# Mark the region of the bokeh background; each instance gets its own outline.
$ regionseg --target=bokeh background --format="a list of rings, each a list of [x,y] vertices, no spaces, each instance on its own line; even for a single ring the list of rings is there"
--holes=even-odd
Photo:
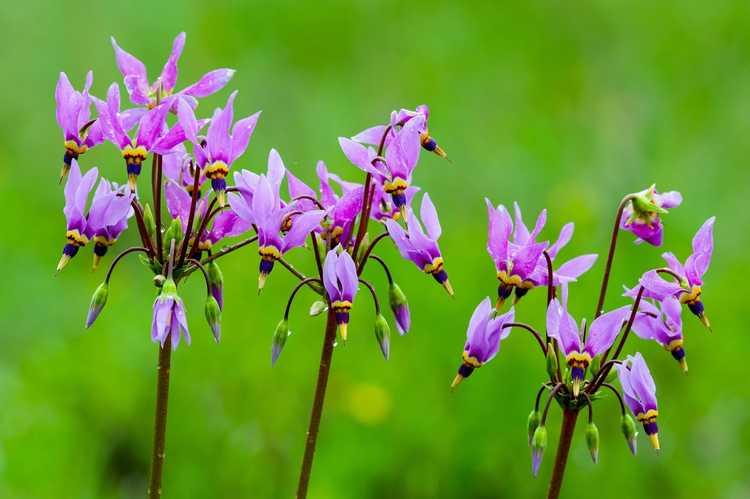
[[[642,434],[637,458],[630,456],[620,432],[617,404],[609,397],[594,407],[601,432],[601,463],[591,464],[581,431],[575,437],[563,497],[750,498],[750,427],[746,322],[750,125],[750,5],[746,1],[686,2],[564,1],[492,2],[153,2],[102,3],[29,0],[2,8],[0,103],[0,193],[5,204],[0,247],[3,283],[0,287],[0,498],[127,498],[144,496],[150,454],[157,350],[148,337],[154,287],[135,257],[124,262],[113,279],[108,306],[91,331],[82,328],[89,299],[105,270],[91,273],[89,247],[56,278],[53,271],[64,242],[63,194],[57,183],[62,150],[52,94],[59,70],[65,70],[79,87],[88,68],[95,71],[94,94],[101,96],[118,77],[108,36],[113,35],[157,74],[178,31],[189,33],[178,80],[185,85],[214,67],[236,67],[237,113],[264,112],[241,167],[264,171],[268,149],[277,147],[291,170],[311,182],[318,158],[352,181],[359,175],[338,149],[336,138],[384,121],[392,109],[430,103],[432,131],[452,157],[452,164],[425,154],[414,178],[437,204],[445,231],[441,243],[456,295],[454,299],[385,244],[382,249],[410,300],[415,327],[406,337],[393,337],[391,361],[382,360],[372,333],[371,308],[363,294],[354,314],[349,343],[336,351],[310,494],[315,499],[374,498],[540,497],[547,490],[560,413],[550,416],[550,448],[537,479],[532,478],[524,425],[545,366],[531,338],[519,331],[503,344],[499,357],[452,393],[448,387],[458,365],[468,317],[478,301],[496,291],[493,267],[485,251],[485,195],[497,203],[521,202],[529,218],[548,207],[547,237],[554,238],[564,221],[576,222],[576,236],[561,257],[606,251],[614,210],[622,195],[651,185],[682,191],[686,202],[667,216],[665,247],[686,258],[693,233],[709,215],[717,215],[715,257],[703,292],[715,332],[708,334],[692,316],[685,316],[689,376],[657,345],[634,340],[627,349],[646,353],[658,384],[663,453],[656,457]],[[322,339],[323,319],[305,316],[312,296],[302,293],[291,318],[292,335],[276,368],[270,366],[270,339],[294,279],[279,268],[260,297],[256,294],[257,254],[249,248],[222,260],[227,286],[222,343],[215,345],[203,318],[203,285],[196,279],[184,288],[194,345],[177,349],[173,362],[164,497],[293,497]],[[660,262],[661,249],[634,245],[626,233],[618,250],[608,306],[624,303],[617,290]],[[571,306],[577,316],[591,315],[603,264],[602,260],[571,290]],[[114,179],[122,175],[121,158],[107,143],[82,159]],[[544,293],[533,292],[518,305],[518,318],[542,327]],[[227,90],[200,103],[205,114],[226,100]],[[373,265],[368,274],[386,300],[385,280]],[[302,269],[312,269],[310,257],[302,250],[291,258]],[[117,243],[120,249],[135,241],[133,229]]]

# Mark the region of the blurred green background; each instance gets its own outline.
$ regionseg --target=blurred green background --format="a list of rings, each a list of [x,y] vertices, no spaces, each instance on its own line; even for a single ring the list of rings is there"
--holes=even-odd
[[[716,251],[703,293],[714,334],[686,314],[687,376],[658,345],[634,340],[627,348],[645,353],[658,383],[663,454],[652,453],[642,433],[638,457],[630,457],[619,429],[618,408],[611,397],[595,405],[601,436],[601,464],[591,464],[581,431],[576,435],[562,497],[750,498],[750,390],[747,385],[746,316],[750,132],[750,6],[745,0],[708,2],[599,1],[314,3],[288,2],[64,2],[33,0],[5,5],[0,41],[4,77],[0,80],[0,193],[5,200],[0,297],[0,498],[143,498],[151,443],[157,349],[149,338],[153,291],[149,275],[133,257],[122,264],[112,282],[109,304],[91,331],[82,328],[88,302],[105,269],[91,273],[89,247],[56,278],[53,271],[64,242],[63,194],[57,182],[62,153],[61,134],[55,123],[53,93],[58,72],[64,70],[79,89],[87,69],[95,70],[94,94],[101,96],[118,75],[109,41],[110,34],[157,74],[178,31],[188,32],[178,88],[217,66],[238,69],[229,87],[239,89],[238,115],[264,110],[248,152],[236,166],[264,171],[268,149],[277,147],[290,170],[312,182],[317,159],[354,181],[359,175],[338,150],[336,138],[384,121],[392,109],[430,103],[432,132],[452,156],[452,165],[425,153],[414,179],[437,204],[445,231],[441,243],[456,295],[454,300],[387,245],[381,248],[410,299],[414,325],[408,336],[392,338],[391,361],[383,362],[373,337],[370,307],[363,293],[355,311],[348,345],[337,349],[310,492],[314,499],[373,498],[541,497],[547,489],[560,414],[550,416],[550,447],[537,479],[532,478],[524,425],[545,366],[531,338],[519,331],[503,344],[499,357],[452,393],[447,389],[458,365],[469,314],[482,298],[495,292],[494,270],[485,250],[486,216],[482,196],[507,204],[520,200],[529,219],[545,206],[551,211],[545,237],[554,238],[564,221],[576,221],[576,236],[561,258],[589,252],[605,253],[615,207],[622,195],[651,185],[682,191],[686,202],[667,217],[665,247],[686,258],[693,233],[709,215],[716,215]],[[292,336],[276,368],[270,369],[270,339],[295,279],[278,268],[261,296],[256,294],[257,254],[249,248],[222,260],[227,286],[222,343],[215,345],[203,318],[203,286],[195,279],[184,288],[194,344],[174,354],[164,489],[165,497],[293,497],[322,339],[323,319],[305,317],[312,296],[302,293],[291,317]],[[617,290],[660,262],[661,249],[634,245],[626,233],[618,250],[608,306],[624,303]],[[603,261],[570,291],[574,315],[592,314]],[[123,180],[123,167],[116,149],[107,143],[82,158],[86,168],[97,164],[106,176]],[[533,292],[518,306],[518,318],[542,327],[544,292]],[[226,99],[226,90],[200,104],[204,115]],[[290,258],[303,270],[313,269],[308,255],[302,250]],[[384,278],[373,265],[368,276],[387,298]],[[118,250],[136,241],[133,228],[118,242]]]

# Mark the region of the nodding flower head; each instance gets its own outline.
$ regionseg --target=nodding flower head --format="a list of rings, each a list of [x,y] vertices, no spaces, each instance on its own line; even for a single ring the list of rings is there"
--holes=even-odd
[[[94,270],[98,265],[100,259],[106,254],[109,247],[115,244],[120,234],[127,228],[128,218],[134,214],[131,205],[134,195],[127,186],[119,187],[102,178],[96,190],[87,216],[86,237],[94,242]]]
[[[160,295],[155,299],[153,307],[153,316],[151,332],[152,341],[161,343],[162,348],[167,340],[171,337],[171,345],[173,349],[177,348],[181,335],[184,335],[186,343],[189,345],[191,340],[188,327],[184,305],[182,300],[177,293],[176,283],[169,276],[164,283]]]
[[[663,226],[660,215],[667,213],[667,209],[679,206],[682,201],[681,193],[674,191],[658,193],[654,184],[649,188],[633,195],[631,201],[627,203],[623,211],[620,226],[624,230],[631,232],[637,237],[636,243],[646,242],[654,246],[661,246],[663,239]]]
[[[135,190],[137,178],[140,174],[143,163],[150,153],[167,154],[185,139],[185,133],[180,123],[169,130],[166,124],[166,118],[173,101],[169,99],[161,104],[149,110],[138,108],[121,112],[119,86],[114,82],[108,90],[106,103],[95,98],[95,103],[98,111],[105,138],[119,147],[127,169],[128,179],[131,190]],[[130,130],[138,123],[137,133],[133,139],[129,134]]]
[[[335,318],[342,340],[347,341],[347,328],[349,320],[349,314],[358,290],[359,282],[355,264],[351,256],[339,246],[328,252],[323,265],[323,282],[330,303],[331,309],[335,314]]]
[[[632,328],[639,337],[656,341],[672,354],[673,358],[677,361],[686,373],[688,369],[685,354],[681,315],[681,305],[678,299],[670,294],[655,304],[646,300],[642,300]]]
[[[640,284],[645,288],[644,296],[651,297],[660,300],[669,295],[675,296],[683,304],[687,305],[690,311],[699,318],[704,325],[710,329],[710,323],[706,315],[702,297],[703,276],[708,269],[711,261],[713,250],[713,228],[715,221],[715,217],[711,217],[699,228],[692,241],[692,251],[683,265],[673,253],[667,252],[662,255],[674,276],[667,276],[668,280],[663,279],[658,271],[652,270],[645,273],[640,280]],[[627,291],[626,296],[635,296],[636,290]]]
[[[184,47],[186,35],[183,31],[174,39],[171,52],[158,78],[152,82],[149,82],[145,65],[139,59],[122,49],[112,37],[111,40],[115,55],[117,65],[122,75],[131,101],[137,105],[153,108],[161,100],[173,95],[178,73],[178,63]],[[194,108],[197,104],[196,98],[208,96],[220,90],[227,84],[234,74],[234,70],[223,68],[208,72],[195,83],[176,93],[189,101]]]
[[[422,225],[409,206],[406,210],[407,232],[394,220],[389,219],[385,221],[389,235],[393,240],[403,258],[410,260],[414,263],[424,272],[433,276],[435,280],[443,286],[449,294],[453,295],[453,290],[448,280],[448,275],[444,267],[444,261],[437,242],[441,234],[441,228],[435,206],[426,192],[421,201],[420,214],[427,233],[423,231]]]
[[[65,73],[61,71],[55,91],[56,111],[56,119],[63,132],[64,144],[64,154],[60,182],[66,177],[71,167],[72,161],[91,148],[102,142],[104,138],[100,120],[90,120],[90,113],[91,99],[89,91],[93,81],[93,74],[90,70],[86,75],[86,79],[82,93],[74,89]]]
[[[497,315],[488,296],[475,309],[470,320],[467,331],[467,340],[464,346],[461,364],[451,386],[455,387],[465,378],[469,377],[475,369],[480,367],[494,358],[499,351],[501,340],[505,339],[510,333],[510,328],[504,328],[504,325],[514,321],[514,308],[502,315]]]
[[[657,422],[658,412],[655,384],[645,361],[639,352],[632,356],[628,356],[625,362],[616,366],[620,382],[622,386],[624,399],[637,419],[642,425],[654,449],[658,451],[660,447]]]
[[[555,299],[550,302],[547,311],[546,325],[549,336],[557,340],[565,357],[567,363],[570,368],[573,396],[577,397],[580,389],[585,379],[586,371],[594,358],[611,347],[630,311],[630,306],[624,306],[599,316],[590,324],[588,336],[584,344],[580,333],[586,329],[584,321],[580,330],[576,322],[567,309],[567,288],[563,285],[563,296],[562,303]]]
[[[283,161],[277,151],[272,149],[269,155],[267,175],[256,175],[246,170],[235,175],[240,193],[229,196],[229,204],[233,211],[242,221],[252,224],[257,228],[258,240],[258,251],[261,258],[259,269],[259,289],[262,289],[268,276],[272,270],[275,262],[281,258],[284,253],[303,244],[307,236],[318,226],[325,215],[324,210],[314,210],[303,212],[295,211],[295,204],[282,205],[279,191],[285,172]],[[282,234],[282,229],[286,229]]]
[[[71,167],[64,190],[65,206],[63,211],[66,219],[66,238],[68,242],[63,249],[63,253],[57,266],[58,273],[76,255],[80,247],[85,246],[89,241],[86,230],[87,226],[86,205],[91,190],[98,176],[98,169],[94,167],[82,176],[77,162],[74,158],[71,163]]]
[[[225,204],[226,177],[233,162],[237,160],[246,150],[260,114],[260,112],[239,120],[232,127],[233,115],[233,103],[237,94],[236,90],[230,95],[224,108],[217,108],[214,112],[209,125],[205,142],[199,141],[197,135],[199,128],[199,123],[196,119],[192,109],[184,100],[177,104],[178,115],[180,124],[185,131],[185,137],[193,143],[196,160],[206,178],[211,180],[212,187],[218,198],[220,207]]]

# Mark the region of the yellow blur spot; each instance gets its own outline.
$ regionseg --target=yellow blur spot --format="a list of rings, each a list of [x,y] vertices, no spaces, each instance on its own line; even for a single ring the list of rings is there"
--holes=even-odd
[[[383,423],[391,412],[392,404],[391,398],[387,391],[377,385],[363,383],[352,385],[347,397],[347,408],[352,417],[358,422],[367,425],[375,425]]]
[[[656,451],[660,451],[660,444],[659,440],[658,433],[654,433],[650,435],[649,434],[649,439],[652,446]]]

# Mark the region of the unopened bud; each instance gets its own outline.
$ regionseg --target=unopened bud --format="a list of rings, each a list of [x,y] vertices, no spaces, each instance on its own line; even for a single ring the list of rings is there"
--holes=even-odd
[[[87,316],[85,327],[90,328],[106,304],[108,296],[108,284],[104,282],[97,287],[92,297]]]
[[[281,353],[281,352],[285,345],[287,338],[290,334],[288,326],[288,321],[284,319],[279,322],[276,328],[273,338],[272,343],[272,366],[274,365]]]
[[[594,463],[598,463],[599,451],[599,432],[597,427],[594,422],[590,422],[587,426],[585,435],[588,448]]]
[[[548,375],[553,379],[557,378],[558,362],[557,355],[552,343],[547,344],[546,366]]]
[[[630,450],[633,455],[636,455],[637,451],[637,442],[636,438],[638,434],[635,420],[628,414],[624,414],[621,419],[621,429],[626,440]]]
[[[543,456],[544,451],[547,445],[547,432],[546,427],[542,425],[537,427],[533,435],[531,447],[532,447],[532,471],[535,477],[537,475]]]
[[[378,314],[375,320],[375,336],[381,351],[385,359],[388,360],[390,348],[390,328],[386,319],[382,314]]]
[[[326,302],[321,300],[317,300],[311,304],[309,311],[309,315],[314,317],[319,315],[324,312],[328,311],[328,306]]]
[[[529,446],[531,446],[533,437],[537,428],[538,428],[540,421],[540,412],[535,408],[529,415],[527,423],[528,441]]]
[[[213,334],[215,341],[219,343],[221,332],[221,327],[220,323],[221,317],[221,309],[218,302],[214,296],[209,296],[206,301],[205,308],[205,316]]]
[[[652,187],[645,191],[635,195],[632,200],[632,206],[634,211],[634,215],[644,218],[647,218],[655,213],[662,214],[666,214],[668,211],[655,204],[653,197],[654,188]]]
[[[357,253],[355,256],[355,261],[360,262],[365,252],[369,245],[370,238],[369,237],[369,233],[366,232],[364,235],[362,240],[358,248]]]
[[[181,222],[179,218],[174,218],[171,223],[167,229],[164,234],[164,243],[163,243],[165,254],[165,258],[169,258],[169,250],[172,240],[176,241],[175,242],[175,247],[177,247],[177,243],[181,240],[183,233],[182,226]]]
[[[219,306],[219,308],[223,310],[223,276],[220,268],[215,260],[211,260],[206,266],[210,291],[212,295],[216,300]]]
[[[144,206],[143,210],[144,224],[149,236],[153,240],[155,237],[156,227],[155,220],[150,206],[147,202]]]
[[[410,313],[406,296],[399,286],[394,282],[390,284],[389,295],[390,307],[394,315],[398,332],[402,335],[409,331],[410,327]]]

